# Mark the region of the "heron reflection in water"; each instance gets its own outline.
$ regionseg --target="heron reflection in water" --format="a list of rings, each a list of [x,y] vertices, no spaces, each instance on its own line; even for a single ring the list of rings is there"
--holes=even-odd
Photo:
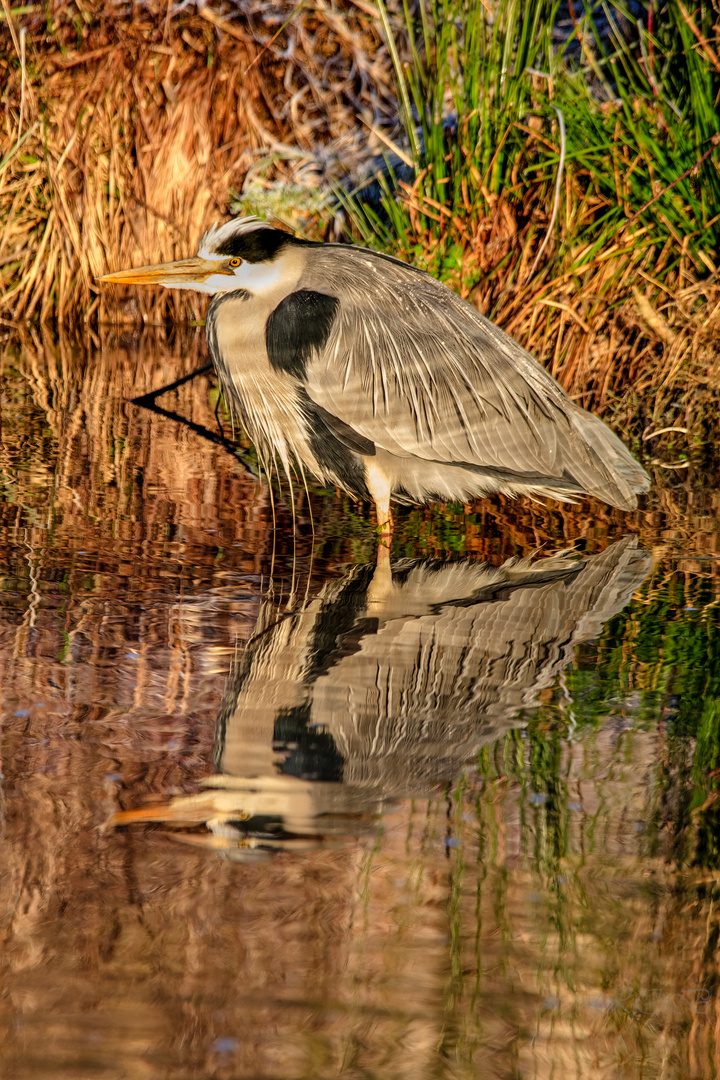
[[[649,571],[650,557],[630,536],[597,555],[580,559],[564,551],[546,558],[513,559],[497,568],[470,562],[440,564],[407,561],[354,568],[344,579],[331,582],[302,610],[274,618],[276,610],[267,607],[231,678],[216,726],[215,775],[206,780],[204,793],[115,815],[114,825],[156,820],[182,826],[207,826],[208,832],[183,833],[183,839],[241,859],[264,857],[269,850],[333,845],[371,830],[374,816],[395,799],[428,796],[469,767],[481,748],[527,722],[526,712],[539,704],[541,691],[553,686],[579,642],[599,636],[604,623],[626,605]]]
[[[289,476],[293,466],[376,506],[379,528],[388,537],[392,530],[390,502],[470,501],[493,492],[551,497],[570,502],[584,493],[626,510],[636,507],[636,493],[648,490],[649,477],[605,424],[575,404],[551,375],[512,339],[451,290],[422,271],[386,255],[352,245],[315,243],[294,237],[251,217],[235,219],[204,234],[197,256],[174,262],[108,274],[102,281],[192,289],[213,295],[206,322],[207,345],[229,407],[252,439],[268,474],[273,460],[279,460]]]

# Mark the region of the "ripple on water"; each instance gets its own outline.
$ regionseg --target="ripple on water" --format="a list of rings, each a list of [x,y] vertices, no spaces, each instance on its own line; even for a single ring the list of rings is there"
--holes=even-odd
[[[112,344],[87,356],[61,342],[23,342],[4,363],[0,465],[0,677],[2,688],[0,1071],[4,1077],[333,1078],[339,1077],[618,1076],[631,1057],[650,1075],[712,1077],[718,1014],[713,945],[717,933],[720,501],[716,491],[657,488],[644,511],[625,516],[603,507],[552,508],[490,500],[466,518],[459,508],[401,511],[391,567],[376,565],[368,515],[330,493],[312,492],[313,539],[306,495],[269,490],[226,448],[125,400],[192,368],[197,346],[191,338],[164,345],[147,338],[127,350]],[[184,387],[170,406],[210,431],[216,424],[203,377]],[[576,543],[586,558],[547,557]],[[533,561],[499,568],[541,546]]]

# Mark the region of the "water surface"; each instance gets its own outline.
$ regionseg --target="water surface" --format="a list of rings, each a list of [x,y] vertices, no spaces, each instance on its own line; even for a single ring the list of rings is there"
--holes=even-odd
[[[379,564],[368,510],[322,490],[292,491],[257,476],[251,447],[236,453],[219,439],[212,379],[200,377],[158,403],[192,424],[135,407],[126,399],[170,381],[203,360],[199,338],[116,337],[85,346],[27,336],[11,340],[2,357],[0,668],[2,707],[0,1070],[4,1078],[199,1078],[714,1077],[718,1074],[718,771],[720,767],[720,499],[707,478],[660,469],[646,507],[628,516],[590,502],[569,508],[490,499],[466,517],[461,507],[403,511],[389,561]]]

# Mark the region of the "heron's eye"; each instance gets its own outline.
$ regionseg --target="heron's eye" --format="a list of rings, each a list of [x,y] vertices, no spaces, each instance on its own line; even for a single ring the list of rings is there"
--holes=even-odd
[[[231,268],[235,268],[241,265],[243,259],[237,258],[233,258],[229,261],[229,265]]]

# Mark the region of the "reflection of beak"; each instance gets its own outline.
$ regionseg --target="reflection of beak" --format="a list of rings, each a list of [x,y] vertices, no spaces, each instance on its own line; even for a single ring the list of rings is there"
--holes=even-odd
[[[153,284],[171,287],[190,287],[204,282],[212,274],[223,273],[222,265],[216,261],[196,256],[187,259],[108,274],[99,279],[103,282],[122,284]]]

